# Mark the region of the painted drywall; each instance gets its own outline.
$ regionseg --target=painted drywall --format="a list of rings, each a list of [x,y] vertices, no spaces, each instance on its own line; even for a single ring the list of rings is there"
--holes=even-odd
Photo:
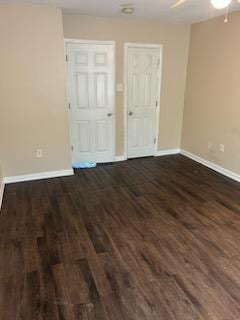
[[[163,67],[162,82],[159,139],[159,150],[170,149],[175,149],[180,147],[184,98],[187,62],[190,30],[190,26],[162,24],[158,22],[149,22],[140,21],[87,16],[67,14],[63,16],[63,26],[65,38],[69,38],[95,40],[112,40],[116,41],[116,81],[123,84],[124,70],[124,42],[144,43],[163,44]],[[117,93],[116,100],[116,155],[122,155],[124,152],[124,101],[123,93]]]
[[[204,22],[192,25],[191,33],[189,59],[187,78],[185,102],[182,138],[182,148],[200,157],[212,162],[236,173],[240,175],[240,83],[240,43],[239,39],[240,21],[240,11],[230,15],[228,24],[223,23],[224,17],[217,18]],[[220,144],[224,144],[225,148],[224,153],[219,150]]]
[[[0,187],[2,185],[3,181],[3,176],[4,178],[3,173],[3,169],[0,161]]]
[[[5,176],[11,176],[68,169],[71,165],[69,146],[69,137],[66,101],[65,67],[64,58],[64,46],[61,10],[50,6],[23,4],[13,4],[1,3],[0,8],[0,87],[0,134],[1,156]],[[43,157],[39,159],[35,157],[37,149],[43,149]]]
[[[0,162],[0,211],[1,209],[3,197],[4,187],[4,181],[3,170]]]

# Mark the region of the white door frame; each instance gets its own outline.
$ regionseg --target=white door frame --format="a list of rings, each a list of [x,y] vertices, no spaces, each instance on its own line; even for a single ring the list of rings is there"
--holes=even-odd
[[[128,160],[128,116],[127,99],[128,95],[127,84],[128,79],[127,75],[128,57],[128,49],[131,48],[146,48],[159,49],[159,60],[160,58],[158,77],[158,91],[157,95],[158,99],[158,104],[156,112],[157,117],[156,122],[156,140],[154,156],[157,156],[158,150],[160,119],[160,110],[161,102],[160,104],[161,92],[162,70],[163,45],[159,44],[136,43],[125,43],[124,46],[124,160]]]
[[[113,89],[114,87],[113,94],[113,100],[114,118],[113,122],[114,130],[114,138],[113,136],[114,145],[113,147],[114,153],[112,156],[112,161],[108,161],[111,162],[115,161],[116,153],[116,42],[114,41],[91,40],[81,39],[64,38],[64,49],[65,57],[67,57],[67,48],[67,44],[73,43],[84,44],[95,44],[108,45],[112,45],[113,51],[113,83],[114,81]],[[68,86],[68,73],[67,58],[65,60],[65,66],[66,88],[67,101],[68,119],[69,130],[70,142],[70,154],[72,162],[73,163],[71,146],[73,141],[72,138],[70,120],[70,115],[69,102],[70,100]]]

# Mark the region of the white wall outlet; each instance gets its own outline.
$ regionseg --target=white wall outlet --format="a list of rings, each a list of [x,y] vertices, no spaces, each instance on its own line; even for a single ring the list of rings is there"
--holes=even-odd
[[[42,158],[43,154],[42,149],[37,149],[36,152],[36,158]]]
[[[219,149],[222,153],[223,152],[225,151],[225,148],[224,144],[220,144]]]
[[[211,150],[213,146],[213,145],[211,141],[209,141],[208,144],[208,149]]]
[[[119,92],[123,92],[123,84],[121,83],[117,83],[116,87],[116,91]]]

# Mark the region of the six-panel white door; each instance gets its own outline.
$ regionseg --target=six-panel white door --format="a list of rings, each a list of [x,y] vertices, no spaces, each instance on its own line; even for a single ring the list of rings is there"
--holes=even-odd
[[[129,47],[127,51],[127,101],[128,123],[128,135],[127,139],[128,149],[128,158],[142,157],[154,155],[155,151],[157,114],[159,85],[159,63],[160,49],[156,48],[133,47]]]
[[[95,162],[100,163],[113,161],[115,153],[115,109],[114,92],[115,88],[114,79],[114,48],[112,44],[67,43],[67,50],[68,92],[69,97],[70,117],[70,127],[72,150],[72,162]]]

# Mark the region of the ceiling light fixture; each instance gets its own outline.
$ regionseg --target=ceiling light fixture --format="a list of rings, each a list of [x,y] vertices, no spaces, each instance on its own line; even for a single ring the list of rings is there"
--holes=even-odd
[[[219,9],[223,9],[229,6],[232,0],[211,0],[211,2],[214,7],[214,8]]]
[[[121,11],[123,12],[121,13],[127,14],[129,15],[134,13],[134,9],[133,5],[129,4],[124,5],[120,6],[122,7]]]
[[[211,0],[211,2],[214,8],[217,9],[222,9],[226,8],[231,4],[232,0]],[[181,5],[185,4],[186,2],[190,2],[190,0],[177,0],[177,1],[175,0],[175,3],[169,8],[175,8],[180,6]],[[234,0],[234,2],[236,2],[240,3],[240,0]]]
[[[232,0],[210,0],[212,5],[215,9],[226,9],[226,11],[224,23],[227,23],[228,21],[228,14],[230,6],[232,2]],[[176,8],[184,4],[189,1],[190,3],[190,0],[175,0],[175,3],[169,8]],[[234,0],[234,2],[236,2],[240,3],[240,0]]]

